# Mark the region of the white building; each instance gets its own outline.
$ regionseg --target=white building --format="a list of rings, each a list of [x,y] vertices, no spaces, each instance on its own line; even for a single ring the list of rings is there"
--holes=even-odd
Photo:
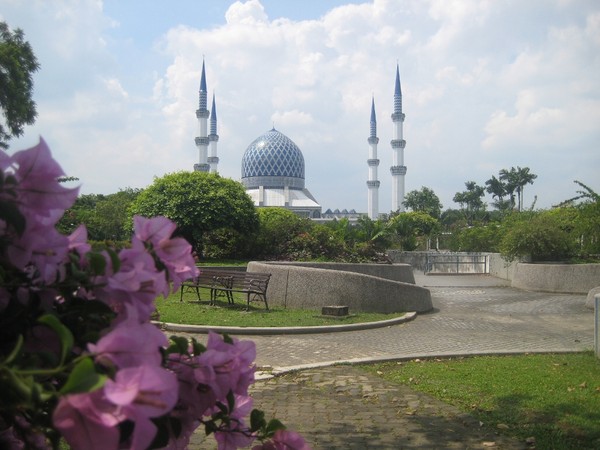
[[[305,217],[316,218],[321,217],[321,207],[305,186],[305,165],[302,153],[296,144],[288,137],[274,128],[255,139],[247,148],[242,159],[242,177],[241,181],[257,207],[283,207]]]
[[[258,207],[283,207],[291,210],[300,215],[311,218],[338,219],[341,215],[355,221],[361,214],[353,210],[350,214],[329,210],[322,216],[321,207],[305,186],[304,159],[301,151],[291,139],[273,128],[255,139],[247,148],[242,159],[242,183],[246,188],[248,194]],[[194,164],[194,170],[215,173],[219,162],[217,154],[217,118],[215,97],[213,93],[211,112],[207,108],[207,94],[205,64],[203,59],[199,95],[199,107],[196,113],[198,124],[195,141],[198,152],[198,163]],[[392,211],[404,212],[405,178],[407,169],[404,163],[404,150],[406,142],[403,138],[403,124],[405,116],[402,111],[402,96],[398,64],[397,66],[394,95],[394,109],[391,117],[393,122],[392,163],[390,170],[392,177]],[[369,169],[367,183],[368,189],[367,216],[374,221],[379,217],[379,186],[378,172],[379,160],[377,154],[378,137],[374,98],[371,107],[368,164]]]

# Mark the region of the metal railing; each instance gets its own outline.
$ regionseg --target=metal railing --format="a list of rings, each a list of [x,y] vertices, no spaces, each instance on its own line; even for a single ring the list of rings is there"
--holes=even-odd
[[[446,253],[444,254],[427,254],[424,273],[455,274],[485,274],[489,273],[489,255],[473,254],[474,255]]]

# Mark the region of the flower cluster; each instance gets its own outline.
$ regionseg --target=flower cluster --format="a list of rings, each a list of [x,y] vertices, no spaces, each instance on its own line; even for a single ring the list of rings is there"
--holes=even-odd
[[[57,448],[63,438],[73,449],[111,449],[186,448],[194,431],[202,426],[207,434],[214,434],[219,450],[250,446],[258,440],[253,449],[308,449],[300,434],[289,431],[275,418],[267,422],[262,411],[253,409],[248,389],[254,380],[255,344],[210,333],[205,345],[176,336],[168,339],[150,320],[155,308],[155,298],[176,291],[183,281],[198,274],[189,245],[183,238],[173,237],[177,226],[164,217],[151,218],[134,217],[131,246],[118,252],[110,249],[100,252],[91,251],[84,225],[67,237],[56,231],[56,223],[76,199],[79,190],[63,187],[57,179],[64,174],[42,139],[37,146],[9,156],[0,151],[0,448]]]

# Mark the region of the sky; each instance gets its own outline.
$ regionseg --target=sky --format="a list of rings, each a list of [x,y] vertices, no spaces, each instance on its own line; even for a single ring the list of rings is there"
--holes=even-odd
[[[372,97],[377,113],[380,213],[391,211],[392,113],[396,64],[400,70],[403,98],[406,179],[406,192],[426,186],[436,192],[445,208],[459,208],[451,199],[471,180],[481,185],[502,169],[527,166],[538,178],[524,189],[525,207],[547,208],[576,195],[578,179],[600,193],[600,3],[596,0],[356,0],[201,0],[0,0],[0,20],[23,30],[42,67],[34,76],[34,99],[39,113],[35,124],[26,128],[23,136],[10,142],[10,152],[34,146],[42,136],[67,174],[78,178],[82,193],[110,194],[126,188],[144,188],[164,174],[193,169],[198,160],[196,111],[202,63],[204,58],[209,98],[215,93],[217,101],[219,174],[240,181],[242,154],[253,140],[274,126],[301,147],[305,161],[306,186],[324,208],[367,211],[368,143]]]

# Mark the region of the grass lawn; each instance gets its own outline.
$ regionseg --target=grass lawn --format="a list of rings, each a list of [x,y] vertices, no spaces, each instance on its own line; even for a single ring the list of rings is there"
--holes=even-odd
[[[226,301],[217,301],[217,306],[210,306],[207,299],[209,294],[201,291],[202,301],[198,302],[195,292],[184,293],[184,301],[180,302],[180,292],[171,295],[166,299],[157,300],[157,309],[160,317],[160,321],[181,324],[227,326],[254,327],[312,326],[327,325],[337,325],[384,320],[395,318],[403,315],[402,313],[390,314],[356,312],[350,311],[350,315],[345,318],[324,318],[320,316],[320,309],[311,310],[285,309],[281,307],[270,306],[270,310],[266,311],[262,302],[251,303],[250,311],[245,311],[246,305],[245,295],[234,293],[235,305],[228,305]]]
[[[524,441],[533,437],[535,449],[600,449],[600,362],[591,351],[586,353],[512,356],[492,356],[437,360],[426,360],[369,365],[362,368],[393,382],[407,385],[416,390],[430,394],[471,414],[484,423]]]

